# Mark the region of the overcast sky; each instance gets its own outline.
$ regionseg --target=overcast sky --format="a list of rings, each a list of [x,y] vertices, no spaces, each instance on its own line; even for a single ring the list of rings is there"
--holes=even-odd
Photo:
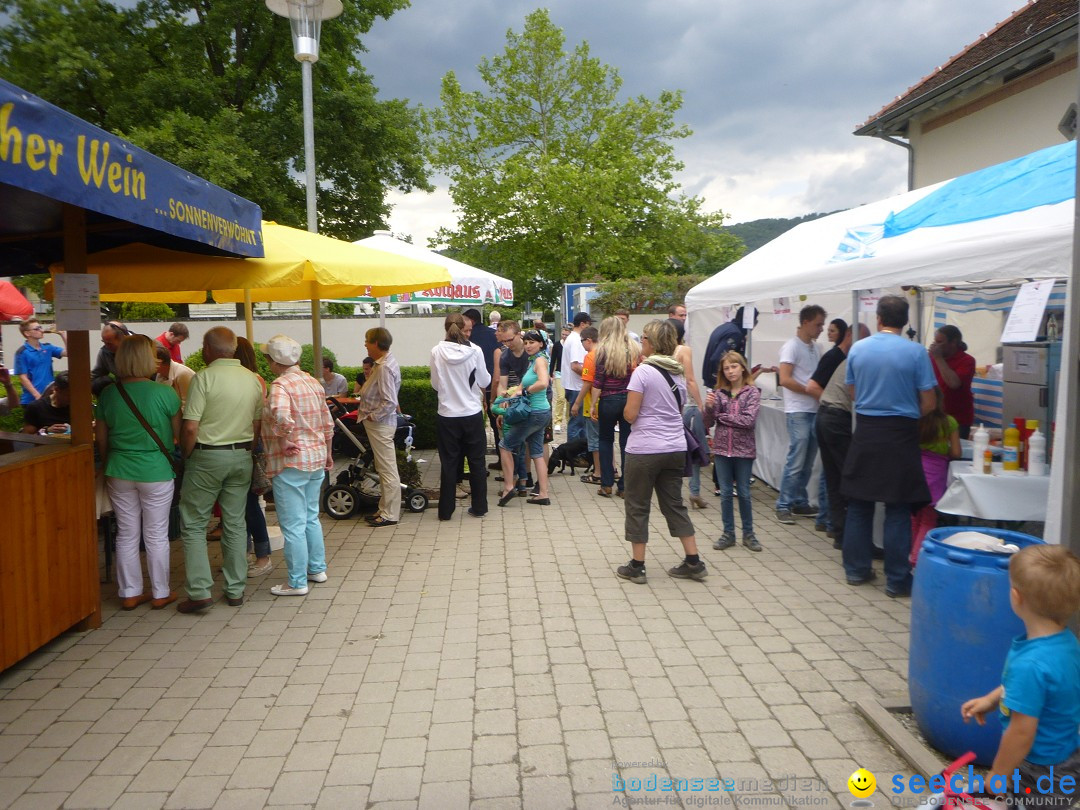
[[[685,192],[704,197],[710,210],[723,210],[735,223],[766,217],[787,217],[851,207],[906,190],[906,151],[898,146],[851,134],[853,129],[1024,4],[1023,0],[749,0],[549,0],[546,5],[555,24],[564,30],[568,49],[585,40],[595,56],[621,73],[624,98],[641,94],[654,98],[663,88],[685,92],[681,119],[695,134],[675,144],[685,169],[680,178]],[[482,58],[502,53],[507,29],[522,30],[525,17],[539,4],[520,0],[412,0],[411,7],[375,24],[363,43],[370,51],[362,58],[383,98],[404,98],[427,107],[437,107],[441,77],[453,69],[466,90],[483,89],[475,67]],[[453,226],[455,217],[444,177],[436,177],[437,193],[392,194],[391,228],[424,244],[438,226]]]

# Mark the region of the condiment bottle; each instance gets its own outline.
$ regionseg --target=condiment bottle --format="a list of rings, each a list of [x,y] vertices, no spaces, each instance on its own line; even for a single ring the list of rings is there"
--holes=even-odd
[[[1006,471],[1019,471],[1020,431],[1014,426],[1007,427],[1003,433],[1002,452],[1002,469]]]
[[[988,449],[984,451],[982,459],[982,473],[988,475],[992,474],[992,452]]]
[[[1029,475],[1038,476],[1042,476],[1046,474],[1046,466],[1045,462],[1046,448],[1046,437],[1036,428],[1028,440],[1028,471]]]
[[[973,468],[977,473],[980,469],[980,464],[982,463],[983,455],[986,451],[989,445],[989,434],[980,422],[977,430],[972,435],[972,450]]]

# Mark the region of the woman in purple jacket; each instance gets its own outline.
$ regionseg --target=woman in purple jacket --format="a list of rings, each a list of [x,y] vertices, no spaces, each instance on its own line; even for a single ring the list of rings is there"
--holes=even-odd
[[[723,535],[713,545],[714,549],[723,550],[735,545],[733,497],[733,482],[737,489],[744,544],[750,551],[759,552],[763,549],[753,532],[750,484],[753,461],[756,456],[755,426],[760,406],[760,390],[752,384],[752,376],[745,359],[739,352],[729,351],[721,357],[717,389],[709,393],[706,400],[705,425],[707,429],[715,425],[712,449],[721,492],[721,504]]]

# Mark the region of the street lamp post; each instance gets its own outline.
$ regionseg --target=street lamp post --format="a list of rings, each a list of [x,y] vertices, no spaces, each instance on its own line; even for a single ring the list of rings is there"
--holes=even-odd
[[[313,233],[317,232],[316,177],[314,145],[312,66],[319,58],[319,40],[322,20],[335,18],[343,12],[342,0],[265,0],[267,6],[271,12],[290,20],[295,58],[302,64],[302,93],[307,215],[307,230]],[[321,340],[320,301],[316,298],[311,300],[313,328],[314,374],[317,378],[321,373]]]

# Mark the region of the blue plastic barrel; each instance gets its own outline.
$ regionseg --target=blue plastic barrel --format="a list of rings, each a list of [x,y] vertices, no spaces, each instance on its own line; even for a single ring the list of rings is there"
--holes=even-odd
[[[990,528],[950,527],[931,530],[926,536],[917,560],[911,602],[909,662],[909,688],[912,711],[922,734],[931,745],[953,759],[974,750],[979,764],[991,765],[1002,733],[997,712],[989,713],[985,727],[961,719],[960,708],[966,700],[986,694],[1000,685],[1004,661],[1013,639],[1024,632],[1023,624],[1010,609],[1008,566],[1012,555],[950,547],[941,541],[951,534],[974,530],[1022,547],[1044,541],[1026,534]]]

